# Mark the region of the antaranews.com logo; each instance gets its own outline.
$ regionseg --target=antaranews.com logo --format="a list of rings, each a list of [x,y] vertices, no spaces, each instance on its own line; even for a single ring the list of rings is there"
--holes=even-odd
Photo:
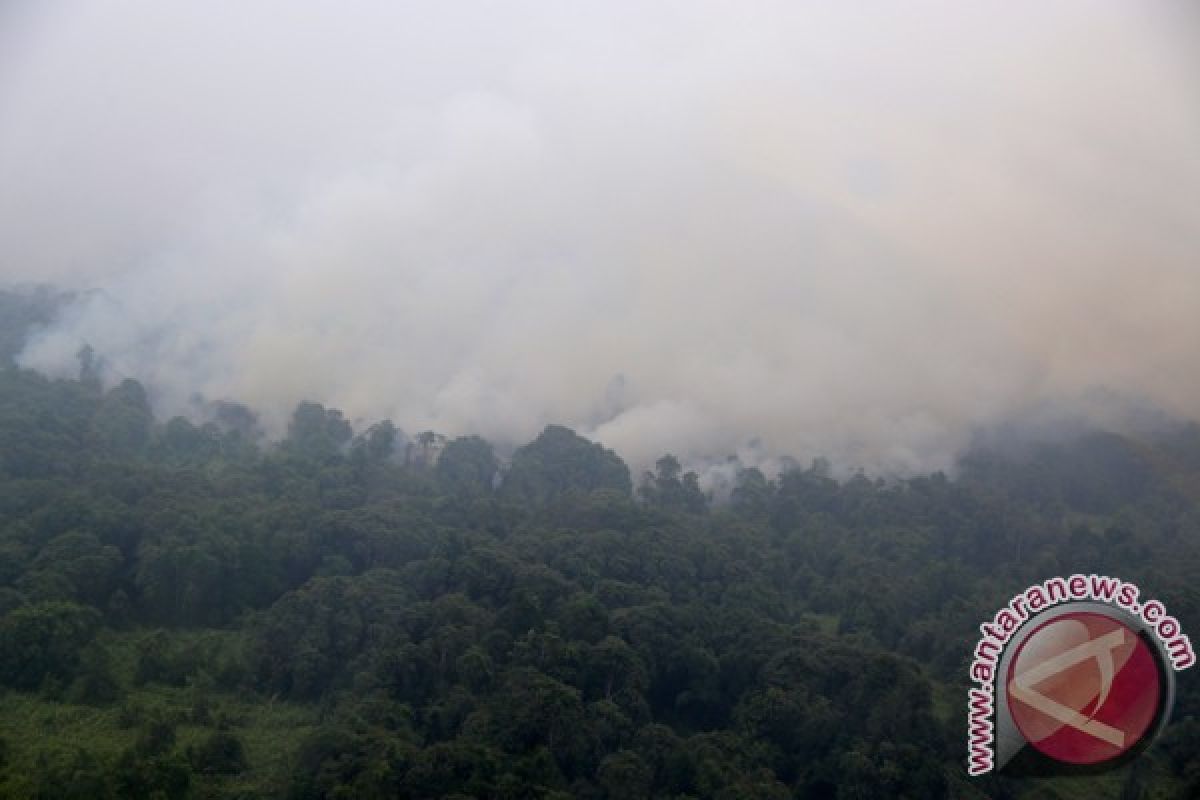
[[[971,687],[968,699],[968,773],[976,777],[996,769],[1015,774],[1057,774],[1101,771],[1117,766],[1140,754],[1166,725],[1174,700],[1176,673],[1196,663],[1192,645],[1177,621],[1158,600],[1140,602],[1141,592],[1135,584],[1104,576],[1076,574],[1067,578],[1055,577],[1027,588],[979,628],[982,633],[970,666]]]

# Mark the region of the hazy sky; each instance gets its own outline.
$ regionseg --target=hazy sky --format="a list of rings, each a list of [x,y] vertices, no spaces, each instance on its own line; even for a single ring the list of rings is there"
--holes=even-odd
[[[187,408],[190,394],[244,400],[279,421],[299,399],[325,401],[364,421],[389,416],[407,431],[478,432],[500,441],[525,441],[549,421],[576,426],[641,464],[669,449],[687,459],[725,455],[759,437],[758,455],[828,456],[879,471],[947,466],[975,428],[1100,387],[1145,398],[1176,414],[1200,417],[1200,25],[1186,2],[998,0],[991,2],[298,2],[146,2],[3,3],[0,9],[0,280],[102,289],[31,343],[23,362],[51,373],[73,371],[80,342],[89,341],[121,373],[147,382],[164,414]]]

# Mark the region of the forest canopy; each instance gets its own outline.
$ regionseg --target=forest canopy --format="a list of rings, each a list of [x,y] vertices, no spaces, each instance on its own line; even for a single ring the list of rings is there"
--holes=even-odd
[[[1062,788],[995,778],[967,785],[963,776],[964,671],[978,626],[1016,588],[1063,571],[1096,571],[1142,582],[1168,601],[1186,629],[1200,620],[1198,521],[1200,513],[1200,428],[1189,424],[1143,440],[1096,430],[1013,453],[975,450],[953,479],[940,473],[903,479],[835,478],[824,461],[771,476],[744,468],[727,502],[714,502],[669,453],[635,482],[618,454],[554,424],[505,460],[481,437],[406,436],[389,421],[355,430],[339,411],[312,402],[299,405],[281,442],[263,440],[250,409],[225,403],[205,422],[155,418],[143,386],[129,379],[105,389],[84,362],[79,379],[53,380],[8,364],[0,378],[0,797],[544,797],[638,798],[1073,797],[1076,791],[1126,792],[1125,797],[1192,797],[1197,792],[1200,695],[1183,679],[1174,723],[1150,755],[1127,769]]]

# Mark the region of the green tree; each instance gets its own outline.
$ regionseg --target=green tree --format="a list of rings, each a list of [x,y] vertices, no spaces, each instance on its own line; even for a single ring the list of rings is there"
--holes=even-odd
[[[539,504],[558,497],[569,491],[588,492],[599,490],[614,490],[628,495],[632,490],[628,468],[616,454],[600,445],[584,439],[565,427],[550,424],[534,441],[515,452],[508,472],[503,483],[504,495],[512,499],[535,504]]]
[[[345,419],[340,411],[326,408],[319,403],[305,402],[299,404],[294,411],[288,427],[287,438],[284,443],[285,448],[290,452],[303,457],[319,460],[325,460],[337,455],[350,440],[353,432],[349,422]]]
[[[66,679],[73,674],[78,663],[80,654],[96,633],[100,615],[93,609],[62,602],[53,602],[19,608],[8,613],[0,621],[0,683],[19,689],[35,689],[48,677]]]
[[[498,463],[490,443],[476,435],[456,438],[447,443],[437,460],[435,472],[441,485],[451,492],[472,495],[491,494],[493,482],[498,470]]]
[[[149,442],[153,417],[145,391],[140,383],[127,379],[105,394],[102,402],[91,422],[89,435],[94,446],[108,453],[127,456],[141,452]]]
[[[613,800],[636,800],[649,797],[654,775],[649,767],[634,751],[622,750],[605,757],[598,768],[597,777],[607,796]]]
[[[247,765],[243,743],[234,733],[224,730],[218,730],[212,732],[197,744],[188,748],[187,757],[194,771],[204,774],[235,774],[243,771]]]

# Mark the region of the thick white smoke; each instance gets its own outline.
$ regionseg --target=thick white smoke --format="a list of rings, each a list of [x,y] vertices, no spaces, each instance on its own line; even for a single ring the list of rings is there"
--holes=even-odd
[[[668,449],[691,461],[742,451],[748,459],[826,454],[842,464],[897,471],[947,466],[977,427],[1103,386],[1186,416],[1200,416],[1200,83],[1197,20],[1174,3],[1016,2],[795,3],[305,2],[106,3],[97,0],[0,13],[0,280],[98,289],[29,343],[22,362],[48,372],[74,372],[79,344],[89,342],[115,370],[147,382],[165,414],[188,409],[193,394],[242,400],[280,421],[299,399],[323,400],[356,418],[520,442],[553,420],[588,432],[641,466]]]

